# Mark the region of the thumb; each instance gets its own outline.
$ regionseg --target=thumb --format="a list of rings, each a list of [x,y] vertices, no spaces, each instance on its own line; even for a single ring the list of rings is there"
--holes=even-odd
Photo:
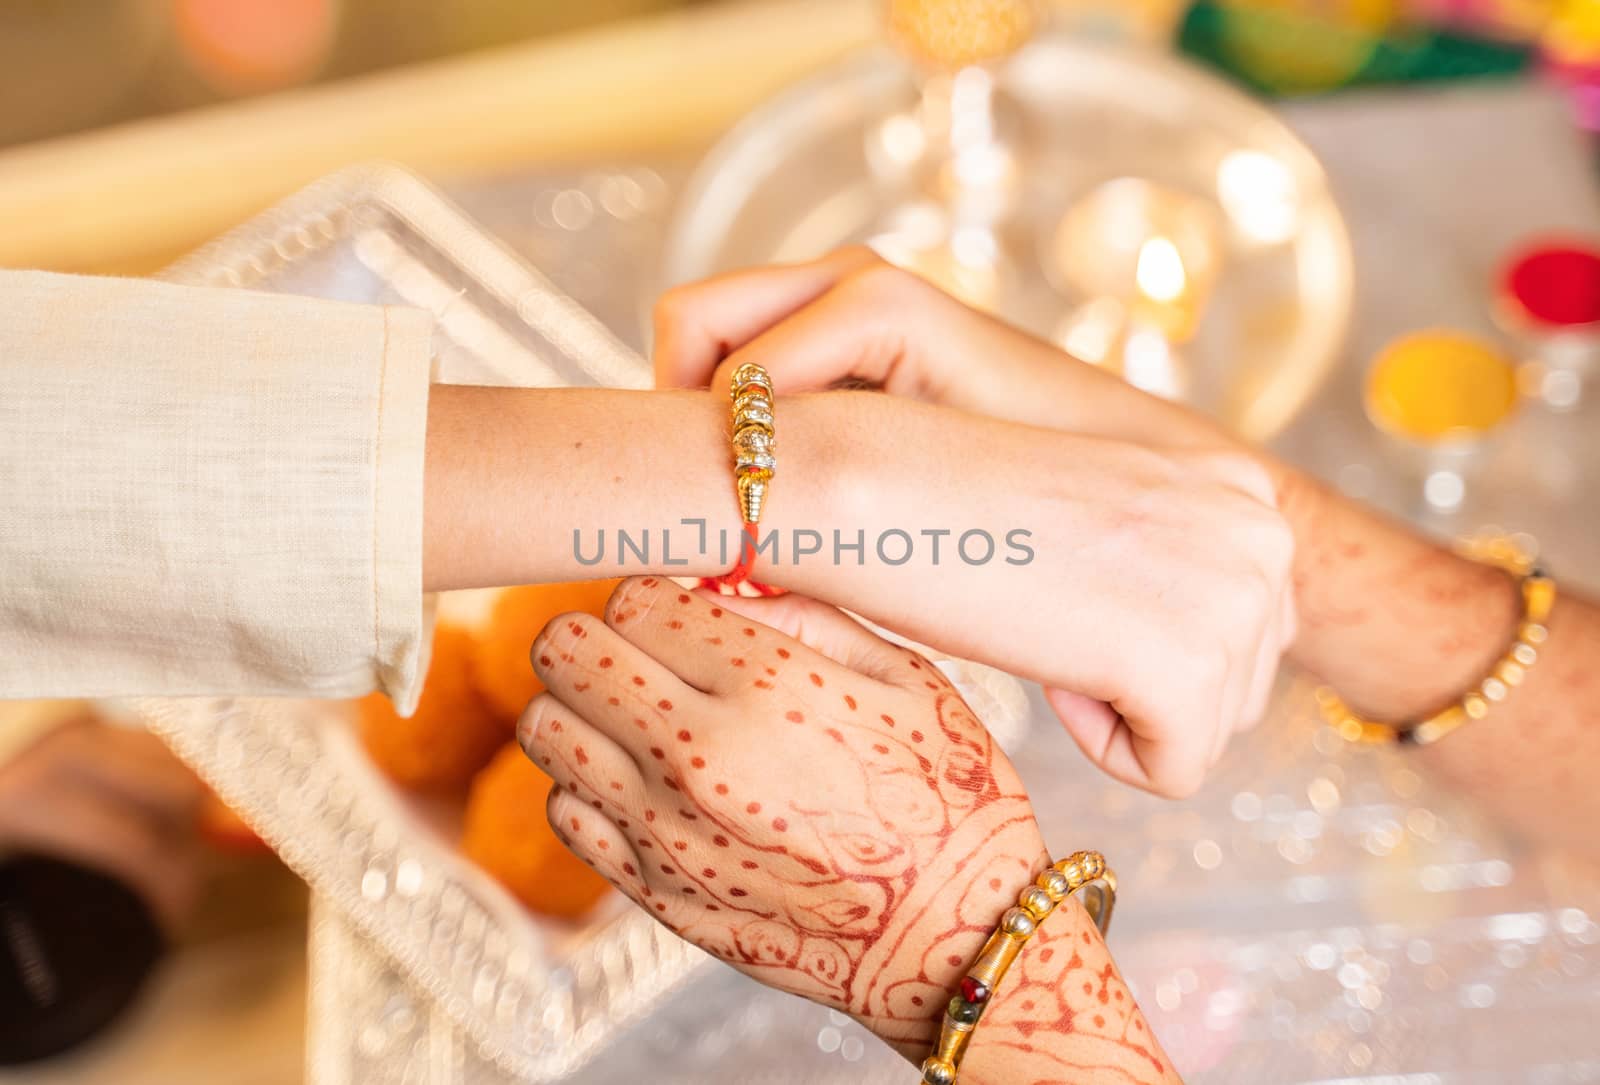
[[[1203,782],[1206,759],[1203,752],[1198,752],[1186,744],[1140,734],[1137,718],[1132,723],[1111,704],[1060,688],[1045,688],[1046,699],[1082,752],[1112,778],[1166,798],[1180,799],[1192,796]]]

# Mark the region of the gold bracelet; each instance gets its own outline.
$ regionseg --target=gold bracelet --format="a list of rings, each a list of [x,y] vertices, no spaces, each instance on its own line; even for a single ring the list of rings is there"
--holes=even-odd
[[[1315,695],[1323,718],[1343,738],[1355,744],[1370,745],[1388,744],[1433,745],[1470,721],[1485,718],[1494,704],[1504,701],[1512,689],[1522,683],[1528,671],[1537,661],[1549,634],[1547,622],[1558,593],[1554,581],[1536,565],[1532,553],[1508,536],[1494,536],[1466,541],[1459,550],[1465,557],[1507,572],[1519,579],[1522,613],[1513,643],[1485,677],[1457,702],[1422,720],[1398,724],[1371,721],[1354,712],[1332,689],[1323,686]]]
[[[731,379],[730,396],[732,402],[733,438],[737,489],[743,522],[759,525],[767,489],[775,473],[774,420],[773,386],[767,370],[755,363],[746,363],[738,367]]]
[[[1115,902],[1117,882],[1100,852],[1080,851],[1040,874],[1036,882],[1020,894],[1017,906],[1008,909],[948,1004],[935,1050],[920,1066],[924,1085],[952,1085],[977,1024],[999,984],[1039,925],[1060,903],[1082,890],[1086,909],[1103,935],[1108,928]]]
[[[732,438],[735,484],[741,515],[740,556],[733,570],[716,581],[732,588],[748,579],[753,569],[757,543],[756,537],[769,487],[776,470],[773,387],[767,370],[754,362],[738,366],[731,379],[730,396],[732,403]]]

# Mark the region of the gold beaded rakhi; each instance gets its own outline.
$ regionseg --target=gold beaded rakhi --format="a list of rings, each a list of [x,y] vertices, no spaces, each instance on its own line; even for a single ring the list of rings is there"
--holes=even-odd
[[[1079,851],[1040,874],[1035,883],[1020,893],[1017,905],[1008,909],[947,1006],[936,1048],[920,1067],[924,1085],[953,1085],[959,1069],[975,1029],[997,988],[1039,925],[1068,897],[1081,893],[1086,910],[1103,935],[1108,929],[1116,897],[1116,879],[1099,852]]]
[[[756,554],[756,534],[776,466],[774,394],[770,376],[761,365],[745,362],[733,372],[730,389],[735,486],[741,514],[740,556],[733,570],[717,581],[733,588],[748,579],[752,571]]]
[[[1355,712],[1331,689],[1323,686],[1315,695],[1324,720],[1349,742],[1365,745],[1432,745],[1470,722],[1486,717],[1494,705],[1505,700],[1538,660],[1549,633],[1547,623],[1558,593],[1554,581],[1536,564],[1530,550],[1508,536],[1491,536],[1466,541],[1459,550],[1468,558],[1503,570],[1519,580],[1522,611],[1515,636],[1507,651],[1484,678],[1458,701],[1425,719],[1397,724],[1368,720]]]

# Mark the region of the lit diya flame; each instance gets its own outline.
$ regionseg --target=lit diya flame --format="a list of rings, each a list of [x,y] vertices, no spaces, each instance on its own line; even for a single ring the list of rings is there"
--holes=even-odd
[[[1168,304],[1180,301],[1187,291],[1189,279],[1182,257],[1175,243],[1166,237],[1157,236],[1149,239],[1141,247],[1136,267],[1136,283],[1145,297],[1158,303]]]
[[[1208,200],[1140,179],[1124,177],[1101,186],[1068,210],[1056,232],[1051,255],[1063,288],[1091,299],[1110,298],[1125,306],[1132,322],[1157,329],[1173,343],[1183,343],[1195,334],[1221,268],[1223,252],[1219,209]]]

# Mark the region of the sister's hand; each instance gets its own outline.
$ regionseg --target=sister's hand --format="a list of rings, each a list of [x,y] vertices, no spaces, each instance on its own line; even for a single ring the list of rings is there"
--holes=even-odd
[[[761,982],[848,1013],[916,1059],[930,1048],[944,1004],[1003,912],[1048,862],[1031,805],[1008,760],[939,671],[915,653],[887,644],[835,610],[806,600],[723,600],[682,590],[664,579],[630,579],[613,595],[605,621],[573,614],[554,620],[533,646],[533,662],[548,691],[529,706],[518,731],[525,750],[558,782],[548,806],[551,823],[572,849],[669,928]],[[1158,1080],[1166,1065],[1092,927],[1075,906],[1048,924],[1048,935],[1070,952],[1033,954],[1008,990],[1019,993],[992,1006],[994,1047],[974,1057],[974,1081],[1017,1081],[1015,1058],[1027,1057],[1030,1070],[1103,1067],[1121,1081]],[[744,612],[793,628],[806,643],[782,634]],[[1006,1037],[1033,1037],[1026,1055],[1009,1050]],[[1036,1050],[1057,1051],[1060,1062],[1045,1062]],[[1073,1027],[1071,1008],[1082,1002],[1083,1018]]]
[[[627,581],[612,598],[605,623],[577,614],[556,620],[533,646],[534,667],[549,689],[525,713],[518,734],[533,760],[556,778],[549,819],[568,844],[668,927],[764,983],[845,1011],[910,1043],[930,1042],[933,1016],[999,916],[1044,862],[1045,851],[1026,796],[1011,766],[940,672],[918,656],[879,640],[838,612],[814,603],[805,610],[810,635],[835,647],[836,661],[713,600],[652,577]],[[948,884],[962,870],[964,890]]]
[[[732,370],[746,361],[766,366],[779,394],[822,390],[842,383],[865,384],[887,392],[1010,421],[1166,448],[1246,451],[1245,447],[1201,415],[1138,390],[1112,374],[1070,357],[1055,346],[965,305],[918,276],[887,263],[866,246],[845,248],[814,262],[740,271],[673,289],[662,296],[656,307],[654,356],[659,387],[723,387]]]
[[[866,526],[869,541],[889,533],[949,529],[941,568],[926,551],[893,568],[771,569],[773,581],[861,612],[897,631],[1041,682],[1070,733],[1089,756],[1116,778],[1174,798],[1193,793],[1235,729],[1255,723],[1264,713],[1279,659],[1296,629],[1290,587],[1293,536],[1277,510],[1276,478],[1198,415],[1152,398],[966,306],[862,250],[848,250],[815,264],[742,273],[673,292],[658,309],[658,372],[663,381],[704,381],[731,346],[724,368],[752,360],[768,366],[780,393],[856,379],[910,395],[1011,419],[1071,429],[1071,436],[866,397],[832,419],[841,448],[832,489],[840,523]],[[1024,530],[1034,558],[1020,569],[999,559],[970,569],[951,550],[966,529]]]

